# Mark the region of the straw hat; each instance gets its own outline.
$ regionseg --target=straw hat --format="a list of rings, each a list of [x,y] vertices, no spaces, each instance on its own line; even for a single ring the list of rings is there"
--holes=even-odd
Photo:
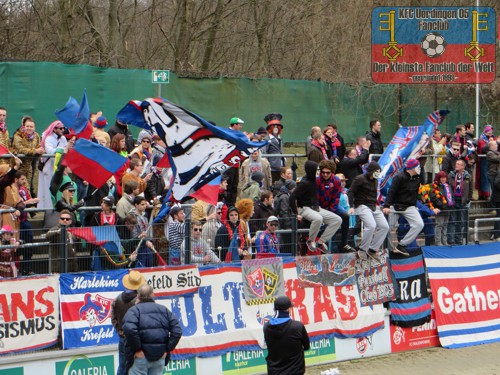
[[[134,270],[128,274],[123,277],[122,282],[126,289],[132,290],[136,290],[142,285],[146,283],[144,276],[139,272]]]

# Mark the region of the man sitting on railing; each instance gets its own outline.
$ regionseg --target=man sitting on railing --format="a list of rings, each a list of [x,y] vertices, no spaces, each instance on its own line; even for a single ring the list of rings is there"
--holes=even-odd
[[[420,183],[420,174],[421,170],[420,163],[415,159],[408,159],[406,163],[406,169],[396,175],[393,179],[384,204],[383,212],[387,215],[391,213],[391,206],[393,206],[393,211],[396,215],[395,223],[399,215],[404,216],[410,225],[410,229],[406,235],[401,239],[393,251],[408,257],[409,255],[406,247],[414,241],[425,226],[416,205]]]

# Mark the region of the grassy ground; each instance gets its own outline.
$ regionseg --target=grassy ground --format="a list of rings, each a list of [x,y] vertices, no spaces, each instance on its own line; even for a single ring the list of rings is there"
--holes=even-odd
[[[292,162],[295,160],[296,165],[297,164],[298,168],[296,172],[297,173],[297,177],[302,177],[304,174],[304,164],[307,159],[305,156],[303,157],[287,157],[287,166],[291,167]],[[285,147],[284,152],[286,154],[291,154],[304,155],[305,153],[305,145],[294,144],[294,145]]]

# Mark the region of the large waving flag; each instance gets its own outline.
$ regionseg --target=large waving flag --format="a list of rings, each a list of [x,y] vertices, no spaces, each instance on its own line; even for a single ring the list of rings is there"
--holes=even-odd
[[[69,166],[74,174],[86,181],[97,189],[99,188],[128,161],[128,159],[109,149],[103,146],[84,139],[78,139],[73,147],[65,156],[62,162],[64,165]]]
[[[87,98],[86,91],[84,92],[81,104],[80,105],[74,97],[70,97],[64,108],[54,112],[58,118],[70,132],[78,138],[82,138],[89,139],[92,134],[93,129],[92,125],[89,121],[90,117],[90,110]]]
[[[414,158],[418,159],[427,147],[437,127],[441,124],[445,117],[450,112],[447,110],[439,110],[430,114],[421,126],[417,126],[401,127],[395,134],[378,162],[382,170],[379,180],[379,187],[381,195],[385,197],[388,191],[395,174],[402,170],[407,159]]]
[[[106,225],[104,226],[84,227],[72,228],[68,228],[68,231],[72,233],[75,236],[95,245],[100,246],[106,249],[109,254],[118,255],[122,255],[123,253],[120,238],[117,231],[115,226]]]
[[[251,153],[264,146],[267,142],[252,142],[241,132],[215,126],[195,114],[161,98],[150,98],[143,101],[131,101],[118,113],[117,118],[121,122],[138,126],[145,129],[154,130],[167,145],[167,154],[175,177],[171,189],[171,199],[175,201],[182,201],[196,192],[203,186],[213,180],[227,169],[240,165]]]

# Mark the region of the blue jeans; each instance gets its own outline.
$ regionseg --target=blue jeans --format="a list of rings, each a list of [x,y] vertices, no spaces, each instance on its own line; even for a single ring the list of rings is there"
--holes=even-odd
[[[126,375],[126,370],[125,366],[126,358],[126,349],[125,351],[126,343],[126,339],[127,338],[119,336],[118,355],[118,368],[116,374],[117,375]]]
[[[467,230],[467,208],[460,203],[460,197],[455,197],[455,203],[452,210],[450,211],[450,215],[448,225],[448,229],[447,238],[448,244],[463,245],[463,239],[465,238]]]
[[[127,375],[162,375],[163,369],[165,366],[165,358],[160,358],[159,360],[151,362],[144,358],[135,358],[133,365],[129,371]]]

